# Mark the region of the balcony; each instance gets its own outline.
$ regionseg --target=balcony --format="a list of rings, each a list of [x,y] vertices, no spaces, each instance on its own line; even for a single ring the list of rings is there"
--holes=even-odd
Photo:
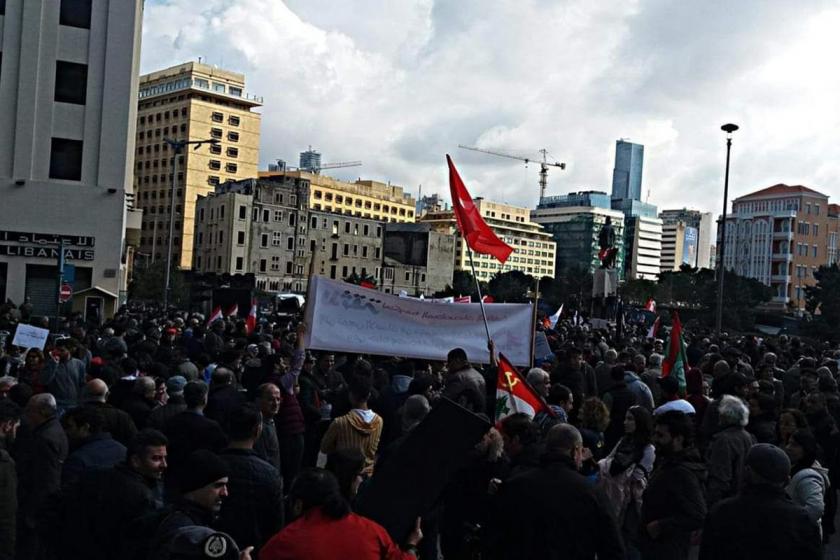
[[[793,253],[773,253],[771,256],[771,260],[780,261],[784,261],[788,262],[793,260]]]
[[[787,304],[790,300],[791,299],[786,296],[774,296],[771,301],[774,303],[778,303]]]
[[[773,240],[787,240],[789,241],[793,239],[793,233],[792,229],[787,231],[773,231]]]
[[[770,278],[771,282],[790,283],[792,279],[791,275],[787,274],[773,274]]]

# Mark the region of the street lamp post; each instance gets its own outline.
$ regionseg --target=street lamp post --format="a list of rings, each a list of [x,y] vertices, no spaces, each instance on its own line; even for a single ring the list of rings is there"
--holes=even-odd
[[[215,145],[220,142],[215,138],[203,140],[180,140],[164,138],[164,142],[170,146],[173,152],[172,159],[172,175],[170,199],[169,226],[169,235],[166,262],[164,294],[164,310],[168,309],[170,297],[171,285],[171,274],[173,243],[175,208],[175,200],[177,180],[177,168],[178,156],[183,153],[185,147],[189,145],[194,145],[194,150],[198,149],[201,145],[207,143]]]
[[[727,150],[726,155],[725,178],[723,204],[723,209],[721,221],[720,249],[719,253],[718,272],[717,310],[716,317],[716,334],[720,336],[722,328],[723,296],[725,269],[724,263],[726,246],[726,226],[728,199],[728,189],[730,162],[730,156],[732,140],[732,133],[739,129],[738,125],[730,123],[722,125],[721,130],[727,133],[726,140],[726,144]]]

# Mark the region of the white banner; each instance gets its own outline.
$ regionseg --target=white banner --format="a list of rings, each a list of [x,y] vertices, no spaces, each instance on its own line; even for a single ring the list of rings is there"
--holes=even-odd
[[[50,332],[49,330],[25,324],[18,324],[12,344],[26,349],[35,348],[43,350]]]
[[[306,305],[307,337],[307,349],[395,356],[443,361],[450,350],[459,346],[465,350],[470,361],[476,363],[489,363],[486,335],[479,304],[433,303],[417,299],[401,297],[318,276],[313,276]],[[533,329],[531,304],[494,304],[485,306],[490,333],[498,352],[502,352],[515,365],[528,366],[530,357],[531,337]]]

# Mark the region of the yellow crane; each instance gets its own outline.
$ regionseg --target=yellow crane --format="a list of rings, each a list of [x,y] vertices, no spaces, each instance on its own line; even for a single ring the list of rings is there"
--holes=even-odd
[[[476,147],[461,145],[459,143],[459,148],[482,153],[523,161],[527,165],[530,163],[535,163],[540,165],[539,177],[540,195],[540,200],[544,198],[547,186],[548,167],[557,167],[561,169],[565,169],[567,164],[560,162],[552,162],[548,161],[548,153],[546,149],[537,150],[542,156],[542,160],[529,158],[508,153],[484,149]]]

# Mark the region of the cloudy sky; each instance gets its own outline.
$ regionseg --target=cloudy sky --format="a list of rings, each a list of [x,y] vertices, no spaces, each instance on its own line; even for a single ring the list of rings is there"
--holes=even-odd
[[[550,171],[548,195],[587,189],[610,190],[615,141],[623,137],[645,145],[644,192],[661,208],[686,206],[720,212],[726,144],[719,125],[733,121],[741,126],[734,139],[730,190],[734,197],[779,182],[808,185],[840,200],[840,78],[836,61],[840,48],[840,4],[835,1],[805,0],[672,1],[512,0],[146,0],[141,71],[146,72],[202,57],[211,64],[246,73],[246,90],[264,97],[260,167],[280,157],[296,166],[298,153],[310,145],[323,152],[323,162],[362,160],[364,165],[332,173],[344,179],[369,178],[404,185],[412,192],[448,194],[444,155],[451,152],[472,194],[532,208],[538,197],[538,166],[457,149],[459,143],[533,156],[542,148],[569,167]]]

